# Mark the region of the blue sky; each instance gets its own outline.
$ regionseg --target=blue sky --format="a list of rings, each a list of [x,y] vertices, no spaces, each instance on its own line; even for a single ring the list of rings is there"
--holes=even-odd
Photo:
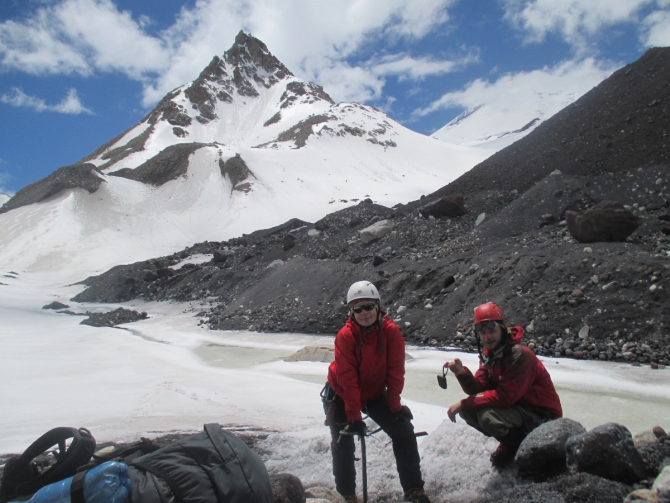
[[[326,2],[315,0],[141,0],[0,0],[0,190],[10,194],[65,165],[72,164],[142,119],[166,92],[196,77],[213,56],[228,50],[240,28],[263,40],[274,54],[297,76],[321,84],[336,101],[359,101],[379,107],[408,128],[429,135],[469,107],[494,101],[511,108],[515,103],[504,103],[512,88],[532,93],[546,85],[548,78],[576,94],[584,93],[620,66],[636,60],[650,47],[670,45],[670,0],[330,0]]]

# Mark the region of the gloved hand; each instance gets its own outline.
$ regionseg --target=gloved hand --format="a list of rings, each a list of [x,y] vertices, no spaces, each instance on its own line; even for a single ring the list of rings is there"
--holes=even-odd
[[[404,405],[403,405],[399,411],[395,413],[397,417],[406,419],[410,422],[413,418],[413,415],[411,411],[408,406]]]
[[[341,433],[348,435],[355,435],[364,436],[366,432],[367,427],[365,422],[361,420],[357,421],[349,422]]]

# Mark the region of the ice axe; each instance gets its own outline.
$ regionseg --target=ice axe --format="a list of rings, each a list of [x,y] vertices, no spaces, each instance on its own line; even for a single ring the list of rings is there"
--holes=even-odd
[[[340,439],[342,435],[356,435],[359,437],[361,445],[361,451],[362,473],[363,495],[363,503],[367,503],[368,498],[367,491],[367,481],[366,458],[366,453],[365,436],[367,436],[367,427],[366,430],[363,434],[350,432],[345,429],[340,432]]]

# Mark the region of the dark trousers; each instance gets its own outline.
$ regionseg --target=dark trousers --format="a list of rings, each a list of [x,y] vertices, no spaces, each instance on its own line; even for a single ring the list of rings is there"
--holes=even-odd
[[[421,477],[420,464],[420,458],[413,426],[410,420],[392,413],[388,408],[385,395],[367,404],[365,411],[391,438],[398,472],[402,489],[406,491],[416,488],[423,488],[424,482]],[[356,493],[355,448],[354,437],[347,435],[340,436],[340,431],[348,424],[343,400],[337,395],[329,408],[326,421],[331,431],[331,449],[333,460],[333,473],[335,478],[336,490],[343,495],[352,495]]]
[[[467,424],[488,436],[491,436],[504,443],[508,440],[514,443],[520,442],[527,434],[544,421],[538,415],[519,406],[507,408],[490,408],[475,410],[471,410],[461,409],[460,416],[465,420]]]

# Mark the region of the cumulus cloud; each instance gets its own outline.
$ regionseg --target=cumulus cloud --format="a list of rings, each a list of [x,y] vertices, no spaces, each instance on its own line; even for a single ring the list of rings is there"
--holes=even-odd
[[[110,0],[66,0],[37,9],[33,16],[22,22],[10,20],[0,23],[0,60],[3,67],[33,74],[72,74],[89,75],[97,71],[119,71],[135,79],[141,79],[164,70],[169,64],[169,52],[162,41],[145,34],[142,21],[134,21],[130,13],[118,10]]]
[[[471,51],[468,55],[456,60],[439,60],[428,57],[414,58],[406,54],[386,55],[378,60],[371,62],[367,65],[374,74],[379,76],[396,75],[402,80],[420,80],[428,76],[438,75],[457,71],[470,64],[477,62],[479,59],[477,51]]]
[[[643,21],[641,28],[641,39],[646,47],[663,47],[670,46],[670,0],[662,2],[658,2],[663,4],[664,10],[655,11],[648,15]]]
[[[523,110],[532,117],[534,112],[533,108],[538,108],[537,99],[544,102],[543,108],[553,114],[582,95],[607,77],[620,66],[619,64],[599,62],[591,58],[585,60],[564,62],[552,68],[546,67],[535,71],[506,74],[491,82],[481,79],[477,79],[471,82],[462,90],[445,94],[426,107],[415,111],[414,116],[424,116],[439,110],[456,108],[461,109],[474,109],[484,106],[489,108],[488,113],[494,110],[506,113]],[[554,102],[554,106],[547,108],[545,104]]]
[[[449,21],[448,9],[458,0],[333,0],[325,3],[305,0],[197,0],[192,7],[183,7],[174,24],[158,34],[150,35],[145,28],[151,24],[146,18],[134,19],[129,12],[121,11],[109,0],[60,0],[36,10],[29,19],[19,22],[10,20],[0,23],[0,63],[1,67],[37,74],[74,73],[86,76],[98,72],[119,72],[144,83],[143,103],[152,105],[172,89],[196,77],[214,55],[219,55],[229,47],[240,27],[266,42],[273,52],[297,75],[324,84],[335,84],[332,91],[333,97],[340,100],[377,96],[384,83],[383,76],[397,72],[410,78],[418,78],[418,73],[400,69],[400,62],[377,71],[370,65],[354,68],[347,61],[356,53],[383,40],[385,45],[401,40],[417,40]],[[427,72],[444,71],[444,62],[418,60]],[[343,80],[353,76],[354,80],[348,83]]]
[[[54,105],[49,105],[41,98],[25,94],[21,88],[13,88],[11,94],[7,94],[0,96],[0,101],[7,104],[17,107],[24,107],[32,109],[38,112],[43,112],[47,111],[68,114],[76,115],[84,113],[89,114],[93,114],[93,112],[82,104],[78,96],[76,89],[72,88],[68,91],[67,95],[58,103]]]
[[[667,0],[619,0],[613,1],[591,0],[502,0],[506,18],[523,31],[528,42],[541,42],[550,34],[557,34],[580,51],[586,50],[597,35],[617,24],[638,23],[642,13],[650,10],[661,18],[667,15],[668,4]],[[659,29],[664,26],[661,22]]]

